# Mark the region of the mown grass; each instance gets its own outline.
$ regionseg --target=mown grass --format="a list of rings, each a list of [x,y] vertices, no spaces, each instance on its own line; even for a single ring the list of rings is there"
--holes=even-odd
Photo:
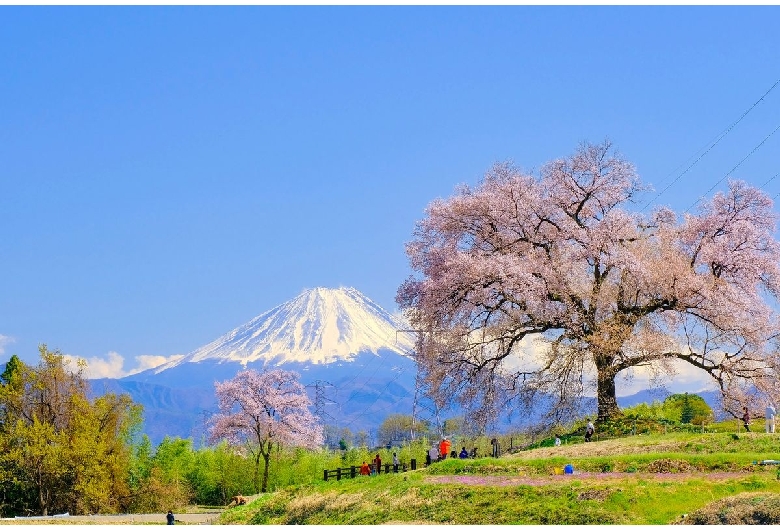
[[[777,467],[753,465],[754,460],[780,458],[780,438],[759,433],[736,436],[726,433],[702,434],[675,433],[593,443],[531,450],[497,459],[448,460],[414,472],[324,482],[292,487],[260,497],[253,503],[226,511],[219,520],[218,524],[373,524],[393,523],[474,524],[668,524],[683,520],[683,515],[704,509],[710,504],[744,493],[780,494]],[[476,476],[521,477],[547,477],[568,462],[578,471],[625,473],[607,480],[597,477],[573,475],[566,480],[542,482],[538,485],[470,485],[459,483],[434,483],[429,481],[438,476]],[[724,476],[706,475],[710,472],[735,472],[739,474]]]

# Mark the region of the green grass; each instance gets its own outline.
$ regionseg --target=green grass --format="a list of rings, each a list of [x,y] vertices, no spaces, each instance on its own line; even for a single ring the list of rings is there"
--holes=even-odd
[[[681,521],[683,516],[742,493],[780,494],[777,467],[752,465],[752,461],[780,457],[780,437],[757,434],[733,436],[729,433],[673,433],[531,450],[497,459],[448,460],[414,472],[315,483],[290,487],[261,497],[251,504],[223,512],[218,524],[363,524],[404,523],[463,524],[667,524]],[[570,463],[580,472],[621,472],[617,478],[575,476],[560,480],[549,480],[554,468]],[[457,480],[479,482],[482,477],[508,482],[517,477],[538,478],[538,485],[483,485],[458,483]],[[707,472],[739,472],[736,476],[713,476]],[[438,477],[452,482],[432,483]]]

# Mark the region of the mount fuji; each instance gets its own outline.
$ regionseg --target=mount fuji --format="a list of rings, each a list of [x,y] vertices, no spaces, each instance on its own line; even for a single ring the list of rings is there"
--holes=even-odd
[[[155,374],[189,363],[199,363],[204,361],[237,362],[243,365],[261,363],[265,366],[279,366],[296,363],[323,365],[341,361],[352,361],[361,352],[377,353],[381,350],[387,350],[407,357],[415,343],[408,334],[397,333],[405,324],[354,288],[316,288],[305,291],[295,298],[262,314],[206,345],[177,360],[152,369]]]
[[[145,431],[156,444],[165,436],[193,437],[197,443],[203,432],[204,417],[215,411],[214,383],[234,377],[241,370],[249,368],[258,370],[278,368],[297,372],[326,424],[348,428],[354,432],[375,430],[390,413],[411,414],[416,367],[411,355],[415,341],[411,334],[401,332],[407,325],[354,288],[318,288],[306,290],[291,300],[261,314],[244,324],[176,360],[124,378],[93,380],[93,388],[109,392],[129,393],[135,401],[144,405]]]

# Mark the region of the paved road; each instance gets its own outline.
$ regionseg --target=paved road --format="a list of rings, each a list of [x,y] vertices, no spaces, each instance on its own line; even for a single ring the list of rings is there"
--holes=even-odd
[[[111,515],[77,516],[57,516],[1,519],[0,523],[5,524],[96,524],[109,525],[114,524],[118,525],[127,524],[148,524],[158,522],[166,525],[166,513],[156,514],[133,514]],[[175,514],[176,522],[186,524],[213,524],[219,516],[219,511],[205,513],[193,513]]]

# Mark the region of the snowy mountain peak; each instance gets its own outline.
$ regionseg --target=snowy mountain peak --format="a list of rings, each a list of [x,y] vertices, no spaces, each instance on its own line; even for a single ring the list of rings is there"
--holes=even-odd
[[[316,288],[305,290],[295,298],[263,313],[248,322],[178,360],[167,363],[155,369],[155,374],[179,364],[210,360],[239,362],[243,364],[260,361],[264,364],[277,365],[293,362],[324,364],[350,359],[363,352],[377,352],[382,348],[407,356],[414,346],[414,339],[410,334],[396,332],[406,327],[405,323],[392,315],[354,288]]]

